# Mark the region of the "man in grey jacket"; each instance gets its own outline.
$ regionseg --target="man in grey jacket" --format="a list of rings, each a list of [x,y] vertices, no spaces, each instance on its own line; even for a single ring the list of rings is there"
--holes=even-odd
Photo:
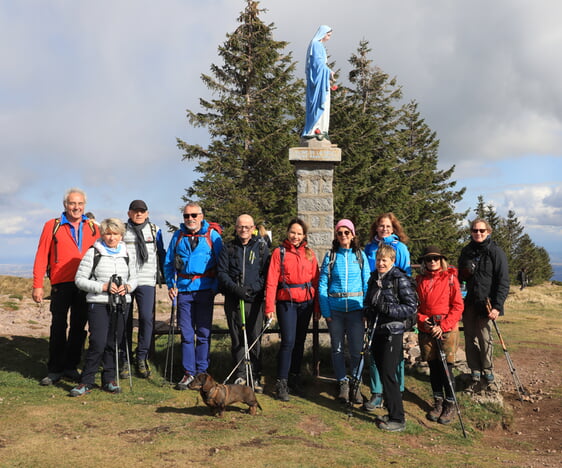
[[[136,302],[138,310],[138,339],[136,352],[135,367],[138,377],[147,378],[151,375],[148,361],[148,355],[151,345],[153,330],[155,299],[155,287],[157,283],[161,285],[162,271],[162,262],[165,256],[165,251],[163,246],[162,233],[159,227],[150,222],[148,208],[144,200],[133,200],[129,206],[126,230],[123,240],[137,262],[137,270],[138,286],[132,294],[132,298]],[[127,378],[130,371],[126,366],[125,353],[125,342],[132,350],[132,318],[133,300],[125,333],[121,346],[121,359],[125,362],[122,367],[121,378]]]

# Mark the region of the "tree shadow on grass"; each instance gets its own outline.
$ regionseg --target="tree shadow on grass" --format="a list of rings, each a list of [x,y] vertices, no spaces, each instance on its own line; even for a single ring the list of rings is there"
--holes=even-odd
[[[8,337],[2,336],[0,339],[0,354],[2,357],[0,368],[8,372],[19,373],[23,378],[40,379],[45,376],[46,370],[46,364],[48,356],[48,342],[45,338],[40,338],[24,336],[16,336]]]

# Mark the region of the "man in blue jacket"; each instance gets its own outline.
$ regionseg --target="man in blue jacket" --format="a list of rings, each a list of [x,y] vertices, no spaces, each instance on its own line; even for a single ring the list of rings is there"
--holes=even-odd
[[[172,237],[167,251],[164,271],[170,299],[177,300],[178,322],[181,330],[183,377],[176,387],[179,390],[186,390],[197,373],[206,372],[209,364],[210,338],[213,312],[214,298],[218,288],[217,275],[218,258],[222,249],[222,239],[218,230],[204,219],[203,211],[199,204],[192,202],[186,205],[183,210],[184,221]]]
[[[231,352],[234,365],[242,361],[245,356],[244,330],[240,308],[242,302],[244,302],[246,338],[247,343],[253,343],[260,334],[263,324],[264,316],[263,303],[265,282],[269,252],[266,241],[261,237],[254,234],[255,227],[253,218],[246,214],[238,216],[236,223],[236,234],[234,240],[225,245],[220,254],[218,266],[218,278],[221,289],[225,296],[224,308],[229,327],[231,339]],[[259,393],[264,392],[260,382],[261,370],[260,341],[259,340],[250,352],[251,375],[255,391]],[[244,366],[240,365],[234,372],[234,384],[250,384]]]

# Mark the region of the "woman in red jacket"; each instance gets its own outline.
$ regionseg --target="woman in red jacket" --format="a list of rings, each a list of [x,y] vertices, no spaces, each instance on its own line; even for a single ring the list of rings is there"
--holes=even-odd
[[[430,373],[430,379],[434,400],[434,406],[426,415],[430,421],[436,421],[442,424],[450,423],[454,415],[454,394],[447,381],[447,375],[440,359],[437,347],[436,340],[441,340],[442,346],[445,352],[449,375],[453,376],[452,370],[459,339],[458,323],[461,317],[464,307],[456,269],[448,266],[446,258],[437,246],[429,246],[424,249],[419,261],[421,265],[421,274],[416,277],[419,300],[418,316],[419,342],[422,358],[428,362]]]
[[[313,251],[308,247],[306,242],[307,226],[301,219],[295,218],[289,223],[285,240],[282,245],[274,250],[272,254],[266,282],[266,289],[265,316],[270,319],[276,310],[281,336],[281,345],[279,350],[276,389],[276,397],[283,401],[289,401],[289,385],[292,393],[301,394],[302,390],[300,384],[300,372],[306,336],[311,316],[314,311],[318,312],[316,297],[319,274],[317,260]]]

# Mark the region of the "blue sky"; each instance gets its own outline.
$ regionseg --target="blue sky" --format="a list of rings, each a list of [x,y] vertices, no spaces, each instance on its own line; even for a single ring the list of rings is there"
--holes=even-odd
[[[121,0],[85,2],[70,0],[0,0],[0,153],[3,159],[0,174],[0,264],[32,263],[43,222],[61,213],[63,191],[74,185],[88,192],[88,207],[99,219],[110,216],[125,217],[130,200],[141,197],[148,203],[152,220],[163,226],[165,220],[178,222],[182,194],[196,176],[191,163],[182,162],[175,138],[205,145],[207,141],[206,131],[188,127],[184,109],[198,110],[199,99],[212,97],[199,78],[213,64],[220,64],[216,49],[237,25],[236,19],[246,2],[234,0]],[[457,166],[453,178],[468,191],[458,210],[474,207],[480,193],[503,217],[512,208],[535,242],[548,250],[554,262],[562,263],[562,67],[559,52],[562,48],[562,2],[510,0],[459,2],[446,0],[404,1],[358,0],[344,4],[330,0],[264,0],[259,5],[267,10],[261,19],[276,26],[275,39],[289,42],[288,50],[298,62],[297,73],[302,77],[305,49],[319,24],[329,24],[335,31],[326,48],[340,70],[343,84],[349,70],[348,59],[363,38],[370,42],[373,62],[402,85],[406,100],[417,99],[422,116],[441,140],[440,167]]]

